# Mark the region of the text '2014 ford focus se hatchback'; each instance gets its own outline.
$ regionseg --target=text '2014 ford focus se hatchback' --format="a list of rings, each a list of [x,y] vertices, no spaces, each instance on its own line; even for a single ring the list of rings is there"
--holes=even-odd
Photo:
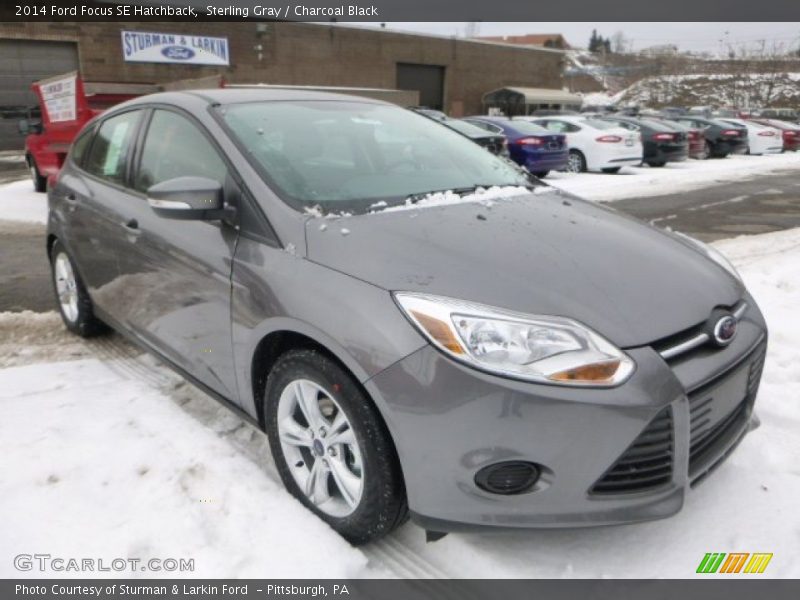
[[[59,307],[67,328],[83,336],[99,333],[108,325],[119,330],[267,432],[280,477],[292,494],[354,544],[386,535],[409,515],[432,535],[476,527],[556,527],[625,523],[665,517],[678,511],[688,490],[726,457],[749,428],[768,338],[763,317],[732,267],[713,249],[547,187],[517,167],[424,117],[378,101],[300,90],[226,89],[158,94],[129,101],[93,120],[79,136],[49,194],[48,248]]]

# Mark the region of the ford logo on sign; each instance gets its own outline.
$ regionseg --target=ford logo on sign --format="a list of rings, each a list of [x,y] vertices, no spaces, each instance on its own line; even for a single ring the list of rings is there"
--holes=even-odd
[[[188,60],[194,57],[195,53],[193,50],[185,47],[172,45],[166,47],[161,50],[162,55],[169,59],[178,60]]]

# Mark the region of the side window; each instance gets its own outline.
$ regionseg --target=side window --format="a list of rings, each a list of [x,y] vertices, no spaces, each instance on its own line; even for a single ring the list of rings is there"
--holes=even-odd
[[[85,170],[91,174],[118,184],[125,184],[125,171],[132,138],[142,111],[131,111],[109,118],[102,122],[91,146],[85,166]]]
[[[554,121],[547,121],[542,124],[549,130],[559,133],[564,133],[568,131],[567,124],[561,121],[557,121],[553,120]]]
[[[95,127],[91,126],[84,131],[72,145],[70,152],[70,158],[76,165],[81,166],[93,136]]]
[[[135,176],[135,189],[144,192],[151,186],[177,177],[194,176],[213,179],[224,185],[227,173],[227,167],[209,140],[189,119],[172,111],[157,109],[153,113],[142,150],[140,163]]]

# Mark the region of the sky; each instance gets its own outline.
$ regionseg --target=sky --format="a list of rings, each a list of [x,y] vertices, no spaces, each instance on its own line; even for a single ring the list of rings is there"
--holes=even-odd
[[[660,44],[677,44],[680,50],[717,53],[729,45],[738,46],[742,44],[752,46],[765,39],[770,47],[774,41],[788,48],[800,48],[800,23],[795,22],[771,23],[739,23],[639,22],[604,22],[600,23],[578,22],[484,22],[478,24],[480,35],[510,35],[530,33],[562,33],[571,45],[577,47],[586,47],[592,30],[596,29],[601,36],[608,37],[621,30],[636,50]],[[463,36],[468,24],[463,22],[399,22],[386,24],[386,29],[419,32],[450,36],[455,35]],[[378,28],[378,23],[364,25]]]

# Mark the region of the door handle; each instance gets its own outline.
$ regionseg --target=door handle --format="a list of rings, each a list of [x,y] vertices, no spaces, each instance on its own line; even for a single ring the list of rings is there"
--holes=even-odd
[[[124,228],[126,229],[128,233],[133,235],[137,235],[141,234],[141,230],[139,228],[138,222],[134,217],[123,224]]]

